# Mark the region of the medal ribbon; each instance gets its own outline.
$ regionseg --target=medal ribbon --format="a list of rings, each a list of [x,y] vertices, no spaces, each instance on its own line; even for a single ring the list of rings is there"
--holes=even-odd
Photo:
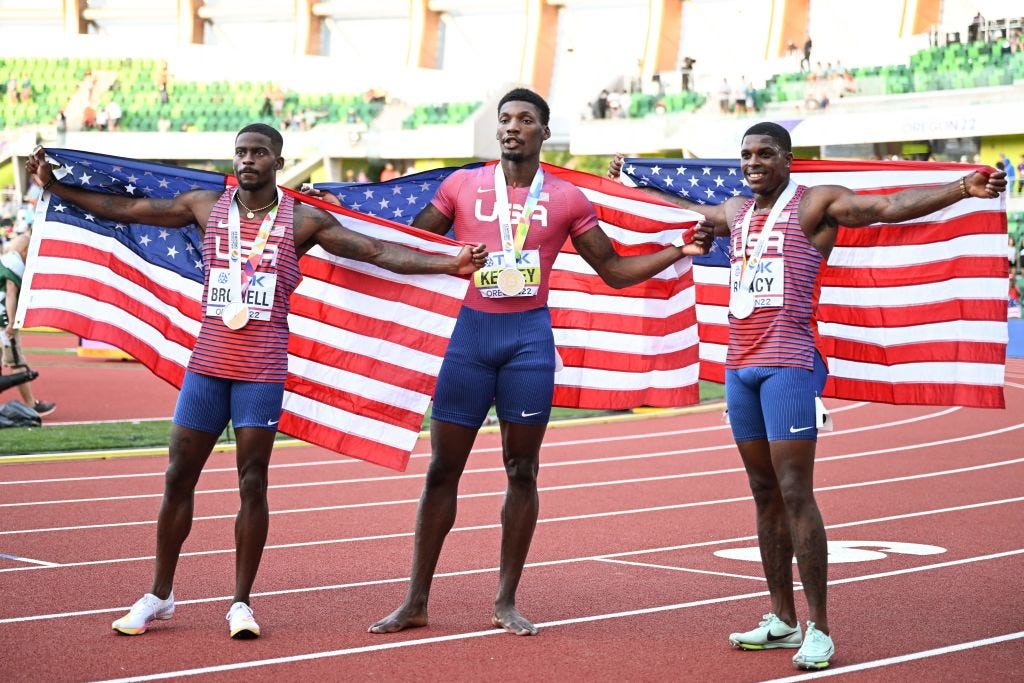
[[[508,192],[503,170],[500,162],[495,164],[494,171],[494,181],[495,195],[503,255],[505,268],[515,268],[530,227],[530,219],[539,201],[544,179],[543,169],[539,166],[531,183],[528,196],[516,227],[514,237],[511,222],[511,211],[508,199]]]
[[[230,291],[230,303],[241,303],[263,254],[282,199],[282,191],[278,188],[278,204],[265,215],[249,253],[243,264],[241,258],[241,230],[238,206],[233,194],[229,207],[228,216],[228,226],[229,246],[228,244]]]
[[[746,257],[746,247],[749,228],[755,205],[751,204],[743,219],[741,230],[741,257],[743,261],[740,279],[737,287],[733,289],[732,295],[747,295],[766,247],[779,215],[795,194],[798,185],[791,179],[785,189],[776,200],[771,209],[759,236],[758,242],[749,260]]]

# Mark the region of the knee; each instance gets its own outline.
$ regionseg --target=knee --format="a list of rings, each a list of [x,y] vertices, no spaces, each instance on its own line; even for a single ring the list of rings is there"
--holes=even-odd
[[[537,459],[517,457],[508,457],[505,462],[505,468],[509,484],[513,486],[528,488],[536,488],[539,465]]]
[[[425,479],[424,488],[428,490],[433,490],[446,489],[458,486],[461,471],[448,465],[432,462],[428,468]]]
[[[749,480],[752,496],[758,509],[765,509],[782,502],[782,497],[778,482],[774,477],[749,475]]]
[[[240,498],[245,502],[258,502],[266,499],[268,485],[267,470],[260,468],[248,468],[241,473],[239,477],[239,490]]]
[[[195,489],[198,479],[198,474],[191,468],[172,463],[167,469],[165,473],[165,495],[172,497],[184,497],[191,496]]]
[[[781,479],[779,483],[779,489],[788,511],[792,514],[797,514],[809,504],[813,504],[814,499],[813,494],[813,488],[810,481],[802,477],[787,477]]]

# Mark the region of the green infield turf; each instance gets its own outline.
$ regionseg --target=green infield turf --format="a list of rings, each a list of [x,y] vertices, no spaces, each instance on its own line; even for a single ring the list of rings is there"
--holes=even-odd
[[[123,449],[157,448],[166,446],[171,423],[165,420],[134,422],[130,421],[71,425],[57,425],[32,428],[16,428],[0,429],[0,455],[21,455],[28,454]],[[552,412],[552,421],[615,414],[615,411],[583,410],[556,408]],[[701,381],[701,401],[720,400],[725,393],[722,385]],[[233,434],[230,428],[219,438],[220,443],[233,441]],[[423,429],[429,429],[429,416],[424,420]],[[278,439],[292,438],[279,433]]]

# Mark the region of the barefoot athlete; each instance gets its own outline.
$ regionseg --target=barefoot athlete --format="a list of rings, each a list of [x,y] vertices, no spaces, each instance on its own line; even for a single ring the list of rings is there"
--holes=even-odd
[[[828,371],[816,347],[811,325],[817,274],[834,246],[839,226],[860,227],[876,223],[897,223],[930,214],[968,197],[991,198],[1006,190],[1005,174],[972,172],[955,182],[880,195],[860,195],[837,185],[799,186],[789,178],[792,150],[789,132],[775,123],[759,123],[746,130],[740,147],[740,168],[754,198],[734,197],[719,205],[699,205],[650,188],[676,204],[704,215],[720,235],[731,235],[731,285],[728,352],[726,362],[726,400],[732,432],[746,470],[755,503],[760,554],[770,594],[771,610],[754,630],[729,635],[732,646],[743,649],[799,648],[792,661],[800,669],[826,668],[835,651],[827,616],[827,550],[825,528],[813,494],[813,471],[817,434],[816,399],[824,388]],[[810,614],[803,635],[795,610],[791,564],[795,553]],[[609,176],[618,179],[623,160],[619,155],[609,163]]]
[[[542,144],[550,136],[548,103],[535,92],[520,88],[509,92],[499,101],[497,137],[502,152],[499,164],[457,171],[444,181],[434,198],[413,221],[414,226],[442,234],[454,225],[456,239],[487,243],[493,266],[478,272],[464,302],[438,377],[431,421],[432,455],[418,509],[410,586],[405,600],[396,610],[368,628],[371,633],[389,633],[427,624],[427,605],[431,583],[444,540],[455,520],[459,481],[479,429],[494,401],[500,423],[507,488],[501,514],[502,530],[498,587],[491,624],[518,635],[535,635],[538,629],[516,609],[516,593],[538,517],[537,479],[541,446],[549,419],[553,395],[556,354],[547,301],[551,268],[565,240],[570,237],[577,252],[611,287],[624,288],[650,278],[687,255],[702,254],[711,241],[699,233],[692,245],[679,242],[651,254],[621,257],[599,225],[593,208],[576,186],[544,173],[539,163]]]
[[[270,525],[267,498],[268,466],[281,412],[287,363],[289,297],[301,278],[298,259],[316,245],[337,256],[365,261],[397,273],[473,273],[487,260],[484,246],[464,247],[456,257],[428,254],[368,237],[343,227],[330,213],[297,202],[277,189],[276,174],[283,166],[281,133],[268,125],[252,123],[236,135],[233,164],[239,187],[223,191],[195,190],[170,199],[133,198],[92,192],[59,184],[41,149],[26,161],[26,169],[47,190],[109,220],[176,228],[196,224],[203,233],[204,317],[175,408],[164,493],[157,523],[156,565],[151,589],[125,615],[112,623],[113,630],[130,636],[144,633],[153,621],[171,619],[175,609],[172,585],[180,550],[192,526],[194,492],[202,469],[229,420],[235,427],[240,507],[235,523],[236,565],[234,596],[227,617],[231,638],[258,638],[260,631],[248,602]]]

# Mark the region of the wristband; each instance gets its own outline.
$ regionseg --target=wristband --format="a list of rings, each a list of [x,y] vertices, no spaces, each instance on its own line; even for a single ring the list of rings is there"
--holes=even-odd
[[[57,182],[56,176],[52,176],[43,186],[43,191],[49,190],[52,185]]]

